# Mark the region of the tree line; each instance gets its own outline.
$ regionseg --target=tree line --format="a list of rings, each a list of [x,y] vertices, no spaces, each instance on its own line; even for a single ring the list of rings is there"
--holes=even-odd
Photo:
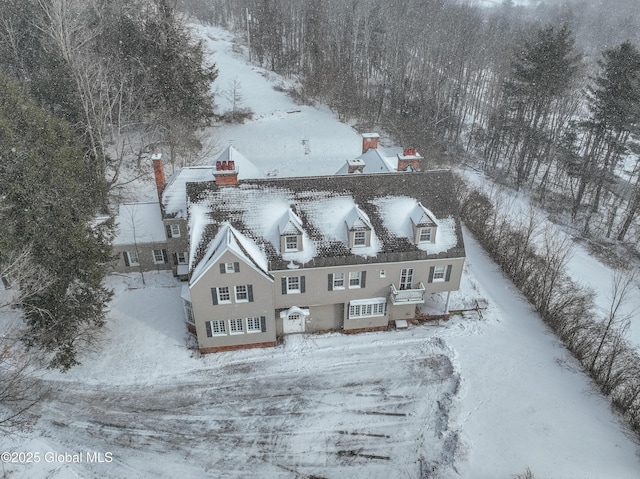
[[[531,190],[543,205],[561,209],[580,232],[635,244],[640,237],[636,222],[640,208],[640,165],[637,135],[640,106],[640,72],[637,26],[632,18],[623,23],[620,16],[633,10],[633,2],[619,0],[616,8],[608,4],[606,12],[586,2],[566,2],[559,6],[518,7],[506,0],[499,8],[483,9],[448,0],[413,0],[398,2],[351,0],[181,0],[182,7],[201,20],[231,28],[247,38],[252,60],[281,74],[300,80],[302,96],[329,104],[342,118],[356,121],[362,128],[382,127],[401,142],[431,153],[433,162],[455,162],[478,158],[488,173],[512,186]]]

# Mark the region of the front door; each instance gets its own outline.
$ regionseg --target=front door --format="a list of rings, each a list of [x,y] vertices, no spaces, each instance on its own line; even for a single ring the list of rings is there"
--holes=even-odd
[[[283,318],[283,334],[299,333],[304,332],[304,324],[305,324],[303,315],[297,312],[292,312]]]

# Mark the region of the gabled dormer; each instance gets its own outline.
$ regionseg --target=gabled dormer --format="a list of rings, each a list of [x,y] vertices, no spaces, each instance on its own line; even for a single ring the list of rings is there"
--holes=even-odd
[[[412,211],[410,216],[413,228],[413,236],[415,245],[424,244],[431,244],[435,243],[437,228],[435,217],[431,212],[420,203],[418,203]]]
[[[294,211],[290,207],[286,214],[281,219],[278,225],[278,231],[280,239],[280,251],[283,253],[289,253],[298,252],[303,250],[303,228],[302,221]]]
[[[354,205],[353,209],[348,213],[345,219],[345,222],[348,234],[348,242],[350,248],[354,248],[367,247],[371,245],[371,241],[373,228],[369,219],[365,212],[360,209],[357,205]]]

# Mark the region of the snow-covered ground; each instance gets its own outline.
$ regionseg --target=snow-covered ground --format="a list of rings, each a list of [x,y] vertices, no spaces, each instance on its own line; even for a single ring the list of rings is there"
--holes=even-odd
[[[483,173],[470,169],[464,169],[459,172],[473,185],[492,195],[499,197],[504,211],[508,211],[510,215],[522,216],[526,223],[532,210],[541,222],[539,229],[541,233],[544,228],[550,228],[556,238],[565,238],[572,243],[570,256],[567,266],[567,272],[576,283],[590,288],[593,292],[596,311],[600,318],[606,319],[612,303],[615,270],[591,254],[584,244],[572,240],[562,227],[554,224],[546,219],[546,213],[533,205],[526,194],[508,189],[495,186]],[[619,319],[627,318],[629,322],[629,328],[626,336],[629,341],[640,349],[640,277],[636,277],[630,292],[621,306],[618,315]]]
[[[473,307],[477,301],[488,306],[486,310],[453,317],[450,321],[413,326],[406,330],[354,335],[290,335],[276,348],[219,353],[202,357],[188,348],[180,297],[180,284],[167,273],[146,273],[144,287],[139,275],[112,275],[108,284],[116,291],[102,345],[68,373],[48,372],[42,382],[52,389],[48,399],[34,410],[34,428],[16,436],[0,438],[0,451],[38,452],[39,463],[2,465],[6,478],[282,477],[369,478],[509,478],[530,468],[538,479],[563,478],[638,478],[640,473],[637,444],[560,343],[465,230],[467,260],[461,290],[452,297],[452,309]],[[233,49],[231,35],[218,29],[198,27],[207,37],[220,71],[219,88],[238,75],[245,94],[245,103],[257,113],[253,121],[216,130],[221,148],[230,142],[265,171],[281,176],[334,173],[349,158],[360,154],[359,133],[339,122],[327,109],[298,106],[272,87],[278,78],[246,63]],[[436,294],[429,303],[442,306],[444,299]],[[148,191],[154,189],[150,173]],[[301,141],[309,140],[307,151]]]

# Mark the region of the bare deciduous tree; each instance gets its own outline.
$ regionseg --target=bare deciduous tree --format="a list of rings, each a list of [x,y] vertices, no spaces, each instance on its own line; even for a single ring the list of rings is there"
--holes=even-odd
[[[25,247],[19,251],[5,255],[0,258],[0,337],[0,430],[8,433],[26,424],[29,420],[29,410],[45,396],[46,392],[39,379],[38,372],[42,366],[37,352],[30,350],[26,350],[22,342],[23,325],[18,307],[28,298],[45,290],[55,279],[33,261],[29,247]]]

